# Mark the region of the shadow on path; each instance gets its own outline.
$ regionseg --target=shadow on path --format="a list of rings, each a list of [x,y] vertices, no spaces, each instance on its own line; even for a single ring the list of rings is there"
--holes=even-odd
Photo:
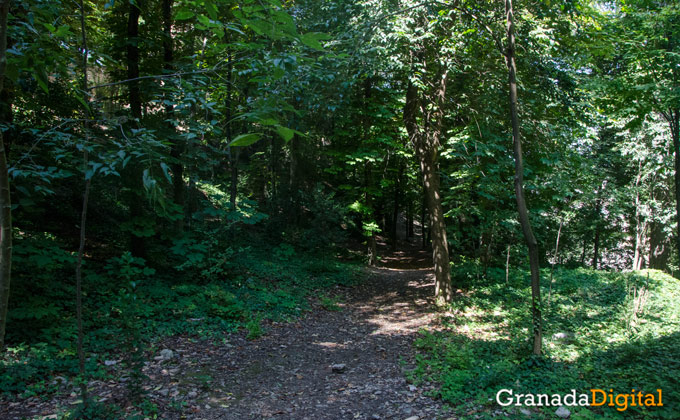
[[[416,417],[421,420],[443,418],[441,404],[423,394],[430,389],[408,385],[403,372],[411,367],[412,345],[419,329],[427,325],[435,317],[432,310],[433,276],[430,269],[399,269],[390,267],[413,266],[420,256],[401,258],[397,255],[382,261],[389,267],[367,268],[368,276],[365,282],[341,295],[340,311],[327,311],[319,307],[299,322],[272,325],[266,336],[250,342],[241,337],[229,338],[229,343],[206,350],[198,359],[193,371],[188,371],[184,362],[173,376],[181,390],[178,399],[184,398],[189,406],[181,411],[184,418],[201,419],[406,419]],[[172,344],[179,354],[195,354],[194,344],[178,342]],[[209,378],[202,390],[192,378],[203,375]],[[180,418],[178,413],[169,410],[161,414],[166,418]],[[332,365],[344,364],[343,372],[333,372]]]

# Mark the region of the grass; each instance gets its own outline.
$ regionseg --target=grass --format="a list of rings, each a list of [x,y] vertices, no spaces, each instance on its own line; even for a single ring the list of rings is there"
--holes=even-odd
[[[456,299],[443,319],[443,329],[423,332],[416,344],[419,352],[417,367],[411,374],[416,382],[434,382],[438,385],[436,394],[451,406],[454,413],[462,419],[494,418],[494,413],[504,412],[512,418],[524,418],[526,414],[519,414],[520,407],[501,407],[496,402],[496,393],[505,387],[519,393],[567,394],[574,388],[578,394],[588,393],[591,388],[611,389],[616,393],[629,393],[633,389],[651,392],[663,388],[664,407],[630,407],[623,413],[612,407],[569,407],[572,419],[675,419],[680,411],[680,282],[659,271],[615,273],[579,269],[556,271],[550,302],[546,299],[550,287],[543,286],[544,342],[544,357],[532,357],[529,329],[531,325],[529,274],[515,269],[507,285],[503,269],[490,269],[486,278],[480,278],[465,295]],[[530,410],[534,419],[553,419],[556,407],[523,407]],[[469,278],[473,267],[462,266],[452,271],[459,278]]]

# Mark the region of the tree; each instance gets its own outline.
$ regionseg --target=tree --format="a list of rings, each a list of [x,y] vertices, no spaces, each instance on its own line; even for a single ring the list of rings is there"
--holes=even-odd
[[[448,51],[426,46],[425,40],[415,38],[412,46],[413,52],[411,56],[412,72],[407,86],[403,117],[406,128],[420,164],[428,207],[431,232],[435,275],[435,297],[440,304],[451,301],[454,295],[450,274],[448,246],[440,186],[439,157],[444,119],[444,108],[446,103],[449,68]],[[419,21],[422,26],[420,30],[431,31],[442,30],[443,22],[435,20],[434,28],[427,28],[428,19],[423,16]]]
[[[4,351],[4,342],[6,323],[9,303],[12,256],[12,221],[9,178],[5,141],[2,131],[0,131],[0,351]],[[3,91],[7,60],[6,54],[7,46],[7,29],[10,0],[3,0],[0,4],[0,92]]]
[[[533,335],[533,354],[540,355],[542,347],[542,328],[541,309],[540,274],[538,245],[532,229],[525,197],[523,182],[524,174],[521,137],[520,139],[520,123],[518,113],[518,101],[516,76],[514,20],[512,0],[505,0],[505,10],[507,22],[506,28],[508,43],[506,51],[506,61],[508,69],[510,116],[512,125],[513,151],[515,162],[515,177],[514,184],[520,223],[529,254],[531,277],[532,303]]]
[[[671,149],[675,157],[675,199],[676,219],[675,248],[680,261],[680,188],[680,29],[680,14],[677,2],[647,1],[632,0],[619,3],[609,15],[608,25],[604,29],[614,48],[610,49],[602,71],[609,82],[607,99],[616,106],[616,111],[621,114],[632,116],[629,126],[640,126],[650,112],[657,113],[667,123]]]

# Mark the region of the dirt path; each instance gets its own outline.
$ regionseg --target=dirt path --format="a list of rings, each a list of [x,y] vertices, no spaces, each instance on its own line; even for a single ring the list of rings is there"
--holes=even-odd
[[[431,320],[432,272],[426,269],[411,269],[371,268],[366,283],[345,292],[339,311],[329,311],[319,308],[299,322],[272,326],[264,337],[250,342],[239,336],[224,345],[208,349],[189,370],[181,355],[196,355],[193,343],[172,342],[178,360],[168,360],[153,377],[169,380],[176,385],[176,399],[185,401],[188,405],[181,411],[185,418],[202,419],[427,419],[445,418],[440,403],[424,395],[426,389],[408,384],[403,372],[411,366],[412,344],[418,330]],[[181,414],[168,408],[161,416],[169,418],[181,418]],[[205,377],[205,387],[196,386],[196,378]]]
[[[382,268],[367,268],[367,279],[355,288],[337,289],[338,311],[317,306],[306,316],[294,323],[274,323],[266,326],[266,334],[259,339],[247,340],[244,333],[227,335],[221,343],[178,337],[166,340],[153,352],[157,356],[160,349],[169,349],[173,353],[167,360],[154,357],[144,366],[146,399],[157,406],[157,417],[164,419],[282,419],[298,420],[383,419],[415,420],[447,418],[440,402],[426,396],[429,387],[408,384],[404,372],[412,367],[413,344],[420,328],[425,327],[435,316],[432,311],[433,277],[426,253],[412,250],[384,255]],[[46,401],[35,397],[0,406],[0,417],[10,419],[34,419],[57,418],[55,414],[73,407],[77,402],[76,389]],[[125,380],[91,381],[92,394],[102,401],[127,406]]]

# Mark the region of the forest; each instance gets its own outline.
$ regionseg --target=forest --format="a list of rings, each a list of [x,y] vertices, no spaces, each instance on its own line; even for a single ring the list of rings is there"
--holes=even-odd
[[[0,419],[582,419],[679,419],[680,411],[680,1],[671,0],[0,0]]]

